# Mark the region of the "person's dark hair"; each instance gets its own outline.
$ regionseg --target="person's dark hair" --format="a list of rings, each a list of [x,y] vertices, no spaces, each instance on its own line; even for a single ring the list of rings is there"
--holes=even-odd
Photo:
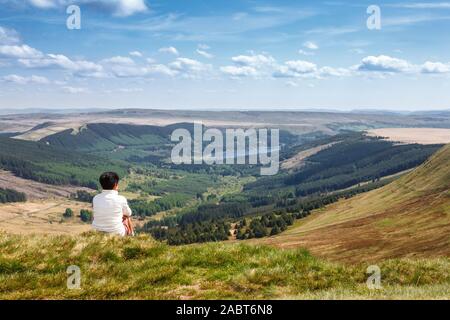
[[[118,184],[120,179],[117,173],[113,172],[105,172],[100,176],[99,181],[104,191],[105,190],[113,190],[117,183]]]

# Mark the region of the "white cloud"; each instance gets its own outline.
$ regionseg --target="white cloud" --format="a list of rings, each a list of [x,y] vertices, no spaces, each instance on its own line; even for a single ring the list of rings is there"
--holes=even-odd
[[[351,71],[345,68],[336,68],[325,66],[326,67],[321,67],[318,71],[318,76],[321,77],[342,77],[349,76],[351,75]]]
[[[308,75],[314,75],[317,71],[317,65],[313,63],[307,61],[299,60],[294,61],[287,61],[283,66],[278,66],[273,74],[274,77],[279,78],[300,77]]]
[[[104,70],[102,66],[93,62],[88,61],[84,60],[72,60],[65,55],[57,54],[47,54],[47,55],[34,58],[18,59],[19,64],[27,68],[59,68],[70,71],[77,75],[81,76],[90,77],[104,77]]]
[[[357,70],[361,71],[384,72],[396,73],[405,72],[411,71],[413,66],[408,62],[406,60],[395,58],[389,56],[383,55],[378,56],[370,56],[366,57],[362,60],[361,64],[357,66]]]
[[[208,59],[211,59],[215,56],[203,50],[197,49],[196,52],[200,55]]]
[[[300,49],[298,52],[300,54],[306,56],[313,56],[314,54],[315,53],[311,52]]]
[[[422,65],[420,70],[422,73],[431,74],[436,74],[449,73],[450,71],[450,64],[446,64],[439,62],[433,62],[427,61]]]
[[[12,45],[20,43],[20,39],[19,35],[15,30],[6,28],[0,26],[0,45]]]
[[[128,57],[118,56],[116,56],[114,57],[102,60],[101,62],[104,64],[117,65],[127,66],[131,66],[135,65],[135,61]]]
[[[231,59],[235,64],[231,66],[224,66],[220,68],[221,72],[234,78],[241,77],[259,77],[268,76],[271,74],[272,70],[276,64],[276,60],[272,56],[264,54],[253,54],[251,55],[242,55],[236,56]]]
[[[179,72],[182,76],[187,77],[194,77],[196,78],[202,76],[211,71],[212,67],[211,65],[200,62],[199,61],[187,58],[178,58],[173,62],[168,65],[173,70]]]
[[[1,45],[0,48],[0,57],[14,59],[37,59],[43,56],[43,53],[27,45],[23,44],[21,45]]]
[[[80,87],[76,87],[66,86],[64,87],[62,87],[63,92],[71,94],[88,93],[89,91],[88,89]]]
[[[316,43],[309,41],[308,41],[303,44],[304,47],[310,50],[318,50],[319,48],[319,47]]]
[[[133,51],[128,54],[131,56],[136,57],[140,58],[138,57],[143,57],[143,54],[139,51]]]
[[[251,76],[255,77],[258,75],[258,71],[253,67],[247,66],[225,66],[220,68],[221,72],[232,77],[249,77]]]
[[[249,66],[257,68],[260,68],[266,66],[272,65],[275,63],[275,59],[273,57],[266,55],[260,54],[256,54],[258,55],[243,55],[232,57],[232,61],[237,64],[243,66]]]
[[[71,4],[86,5],[90,5],[94,8],[98,8],[102,10],[106,10],[110,11],[115,15],[124,17],[134,15],[134,14],[146,12],[148,8],[144,0],[77,0],[27,0],[31,5],[37,8],[44,9],[53,9],[62,8],[66,7]]]
[[[28,77],[18,76],[20,75],[10,74],[12,75],[5,76],[1,78],[2,81],[22,85],[31,84],[29,83],[36,84],[49,84],[50,82],[47,78],[40,76],[33,75]]]
[[[205,44],[199,44],[198,47],[200,50],[209,50],[210,48],[210,46]]]
[[[160,47],[159,52],[164,53],[172,54],[178,56],[179,54],[178,50],[175,47],[171,46],[172,47],[167,47],[161,48]]]
[[[178,73],[179,72],[170,68],[165,65],[161,64],[152,64],[146,68],[148,74],[152,75],[153,74],[162,75],[172,77],[177,75]]]

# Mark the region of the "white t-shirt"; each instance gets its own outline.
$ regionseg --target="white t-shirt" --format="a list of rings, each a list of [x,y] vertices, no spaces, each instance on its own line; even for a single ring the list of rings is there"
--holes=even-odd
[[[92,226],[96,230],[103,232],[117,234],[124,236],[126,233],[125,228],[122,222],[123,216],[131,216],[132,212],[128,205],[126,198],[118,194],[118,191],[112,190],[106,190],[93,198],[93,208],[94,218]]]

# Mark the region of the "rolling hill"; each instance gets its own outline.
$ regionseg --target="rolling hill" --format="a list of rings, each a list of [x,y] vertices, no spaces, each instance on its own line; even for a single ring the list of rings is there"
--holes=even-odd
[[[258,241],[285,248],[304,247],[310,249],[312,253],[335,260],[350,262],[359,261],[377,261],[381,259],[400,257],[417,257],[450,256],[450,145],[446,145],[418,168],[406,175],[384,187],[331,205],[298,222],[295,226],[279,236]]]
[[[123,176],[127,173],[127,166],[122,163],[87,154],[79,153],[75,151],[52,146],[42,142],[24,141],[16,139],[0,137],[0,169],[11,172],[18,177],[48,184],[57,185],[73,185],[90,187],[95,189],[97,186],[97,178],[102,171],[115,170]]]

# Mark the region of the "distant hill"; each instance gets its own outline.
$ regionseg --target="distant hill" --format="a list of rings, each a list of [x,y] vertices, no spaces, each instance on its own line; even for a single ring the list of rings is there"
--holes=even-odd
[[[56,146],[83,151],[98,151],[113,150],[119,146],[124,146],[161,145],[169,142],[168,136],[171,132],[163,127],[120,124],[115,124],[99,123],[97,124],[88,124],[77,131],[70,129],[46,137],[40,141]]]
[[[352,261],[376,261],[380,259],[398,257],[409,257],[450,256],[450,144],[441,149],[422,165],[410,173],[382,188],[339,202],[311,215],[283,234],[263,241],[281,247],[307,247],[315,254],[328,257],[335,260]]]

